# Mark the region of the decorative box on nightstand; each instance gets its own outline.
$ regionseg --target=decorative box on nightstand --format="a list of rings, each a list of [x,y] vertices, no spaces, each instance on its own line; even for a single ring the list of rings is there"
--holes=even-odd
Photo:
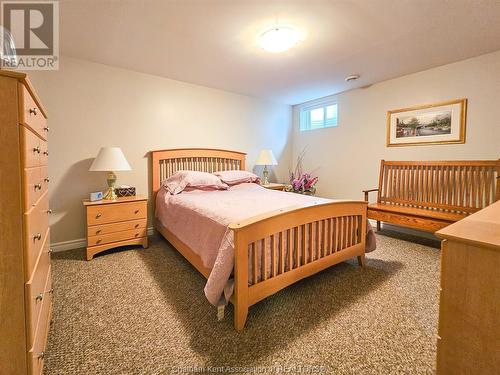
[[[91,260],[96,254],[109,249],[121,246],[138,244],[145,248],[148,246],[147,229],[147,198],[139,196],[125,197],[114,200],[104,200],[93,202],[86,200],[83,203],[86,209],[87,225],[87,245],[86,254],[87,260]]]
[[[278,183],[270,183],[266,185],[262,184],[261,186],[265,188],[273,190],[277,190],[284,191],[286,187],[286,184]]]

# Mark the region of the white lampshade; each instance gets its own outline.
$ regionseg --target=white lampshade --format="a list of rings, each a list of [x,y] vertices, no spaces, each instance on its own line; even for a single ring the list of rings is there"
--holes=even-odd
[[[123,171],[132,170],[124,155],[122,151],[119,147],[102,147],[99,152],[88,171]]]
[[[276,159],[271,149],[265,149],[260,152],[260,153],[255,164],[258,165],[276,165],[278,164]]]

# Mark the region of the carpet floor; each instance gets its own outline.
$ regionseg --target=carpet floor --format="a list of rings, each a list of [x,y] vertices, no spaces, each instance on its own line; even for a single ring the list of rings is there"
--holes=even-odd
[[[45,375],[62,374],[157,374],[205,372],[256,373],[412,374],[434,373],[438,311],[439,255],[436,241],[404,238],[387,230],[377,235],[379,249],[367,255],[366,268],[359,268],[354,260],[340,264],[291,286],[250,308],[247,325],[242,333],[235,332],[232,325],[233,307],[227,307],[224,321],[216,321],[216,309],[208,303],[203,294],[204,278],[162,238],[152,238],[149,249],[134,248],[106,253],[89,262],[85,261],[83,249],[54,254],[52,264],[54,284],[54,318],[49,335],[44,371]]]

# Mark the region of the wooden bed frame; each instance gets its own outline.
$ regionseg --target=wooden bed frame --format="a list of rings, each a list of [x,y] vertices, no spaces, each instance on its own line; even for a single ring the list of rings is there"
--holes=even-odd
[[[357,257],[360,266],[364,266],[365,256],[366,220],[367,203],[362,201],[339,201],[319,204],[315,202],[287,209],[283,209],[252,217],[229,226],[234,232],[234,293],[231,301],[235,307],[234,324],[236,330],[241,331],[244,327],[247,317],[249,307],[284,288],[300,280],[353,257]],[[193,170],[211,172],[234,169],[245,170],[245,153],[213,149],[172,149],[151,152],[152,174],[153,206],[162,181],[178,170]],[[160,224],[155,218],[155,228],[202,274],[208,278],[211,269],[204,267],[198,253],[185,244],[174,234]],[[257,250],[258,243],[265,244],[264,240],[271,245],[271,265],[262,251],[259,256]],[[260,255],[262,270],[270,270],[262,273],[263,277],[258,277],[257,266]],[[253,273],[249,275],[249,262],[253,265]]]

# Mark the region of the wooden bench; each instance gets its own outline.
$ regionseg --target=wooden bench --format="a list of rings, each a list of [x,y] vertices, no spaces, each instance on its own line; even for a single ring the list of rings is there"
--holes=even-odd
[[[378,191],[377,202],[368,205],[368,218],[377,220],[377,229],[380,230],[380,222],[387,222],[426,231],[434,232],[447,226],[487,206],[500,199],[500,160],[472,161],[386,161],[382,160],[380,168],[379,185],[378,189],[364,190],[365,201],[368,201],[368,193]]]

